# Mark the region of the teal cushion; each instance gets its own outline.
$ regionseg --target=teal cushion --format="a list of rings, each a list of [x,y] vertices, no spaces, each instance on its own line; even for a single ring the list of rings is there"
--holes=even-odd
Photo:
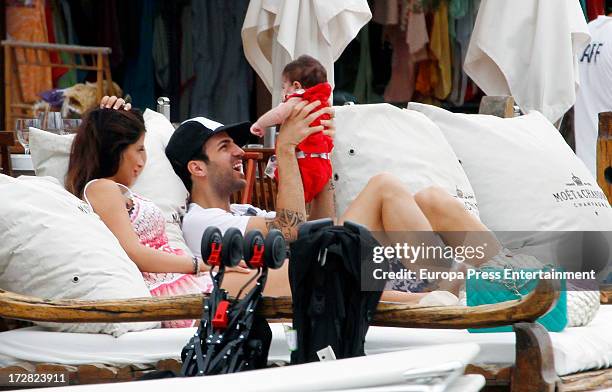
[[[518,299],[535,289],[540,279],[506,281],[506,285],[499,280],[491,280],[481,277],[468,277],[466,284],[467,300],[467,306],[475,306],[489,304],[493,304]],[[536,321],[549,331],[554,332],[560,332],[567,326],[567,294],[564,280],[562,280],[560,296],[555,307]],[[507,326],[488,328],[477,328],[469,329],[470,332],[480,333],[487,332],[512,332],[512,326]],[[497,273],[503,275],[503,270],[500,268],[487,268],[482,271]],[[537,271],[537,269],[522,269],[525,271]],[[514,271],[520,271],[519,268]]]

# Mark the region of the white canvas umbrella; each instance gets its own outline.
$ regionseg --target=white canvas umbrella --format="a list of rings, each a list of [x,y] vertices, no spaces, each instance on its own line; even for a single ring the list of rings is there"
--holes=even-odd
[[[464,70],[487,95],[512,95],[522,111],[539,110],[552,122],[557,121],[574,104],[576,97],[576,89],[579,83],[577,53],[581,51],[590,39],[585,19],[578,1],[574,0],[482,0],[464,65]]]
[[[285,65],[303,54],[307,54],[316,58],[325,66],[330,84],[334,85],[333,62],[337,60],[348,44],[371,18],[371,13],[366,0],[251,0],[242,29],[242,39],[246,58],[272,93],[273,105],[280,103],[281,73]]]

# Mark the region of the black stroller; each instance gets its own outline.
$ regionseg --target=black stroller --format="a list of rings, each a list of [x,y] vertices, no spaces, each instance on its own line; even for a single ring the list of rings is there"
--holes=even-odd
[[[267,321],[256,313],[267,280],[268,268],[276,269],[281,267],[286,257],[285,241],[279,230],[271,230],[265,239],[260,231],[250,231],[244,238],[239,230],[234,228],[227,230],[223,236],[218,228],[209,226],[204,233],[201,244],[202,259],[211,267],[214,287],[209,297],[204,300],[202,318],[196,333],[182,350],[182,363],[181,376],[198,376],[224,374],[266,367],[268,352],[272,337],[271,331]],[[244,259],[248,267],[259,272],[241,289],[236,299],[232,300],[221,287],[226,267],[235,267]],[[244,297],[240,298],[242,291],[256,279],[256,284]]]

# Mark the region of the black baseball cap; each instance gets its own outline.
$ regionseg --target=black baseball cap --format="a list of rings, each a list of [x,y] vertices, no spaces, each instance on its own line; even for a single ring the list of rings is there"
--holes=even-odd
[[[251,124],[247,122],[225,125],[220,124],[202,117],[198,117],[183,122],[175,131],[171,137],[166,147],[165,152],[175,172],[181,179],[189,191],[191,187],[191,183],[190,174],[187,168],[187,164],[196,157],[201,154],[203,146],[208,139],[214,135],[225,131],[234,141],[238,146],[242,146],[248,143],[250,136],[250,128]]]

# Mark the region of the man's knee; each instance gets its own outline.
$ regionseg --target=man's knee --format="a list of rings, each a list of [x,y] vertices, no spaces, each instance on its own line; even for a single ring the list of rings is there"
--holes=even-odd
[[[404,194],[407,193],[411,195],[408,189],[405,185],[401,183],[400,179],[394,175],[386,172],[383,172],[376,175],[371,178],[366,186],[368,188],[372,191],[382,196],[391,196],[396,195],[400,193]]]
[[[454,199],[446,190],[438,186],[430,186],[416,193],[415,199],[420,208],[428,215],[433,214],[446,214],[453,203]]]

